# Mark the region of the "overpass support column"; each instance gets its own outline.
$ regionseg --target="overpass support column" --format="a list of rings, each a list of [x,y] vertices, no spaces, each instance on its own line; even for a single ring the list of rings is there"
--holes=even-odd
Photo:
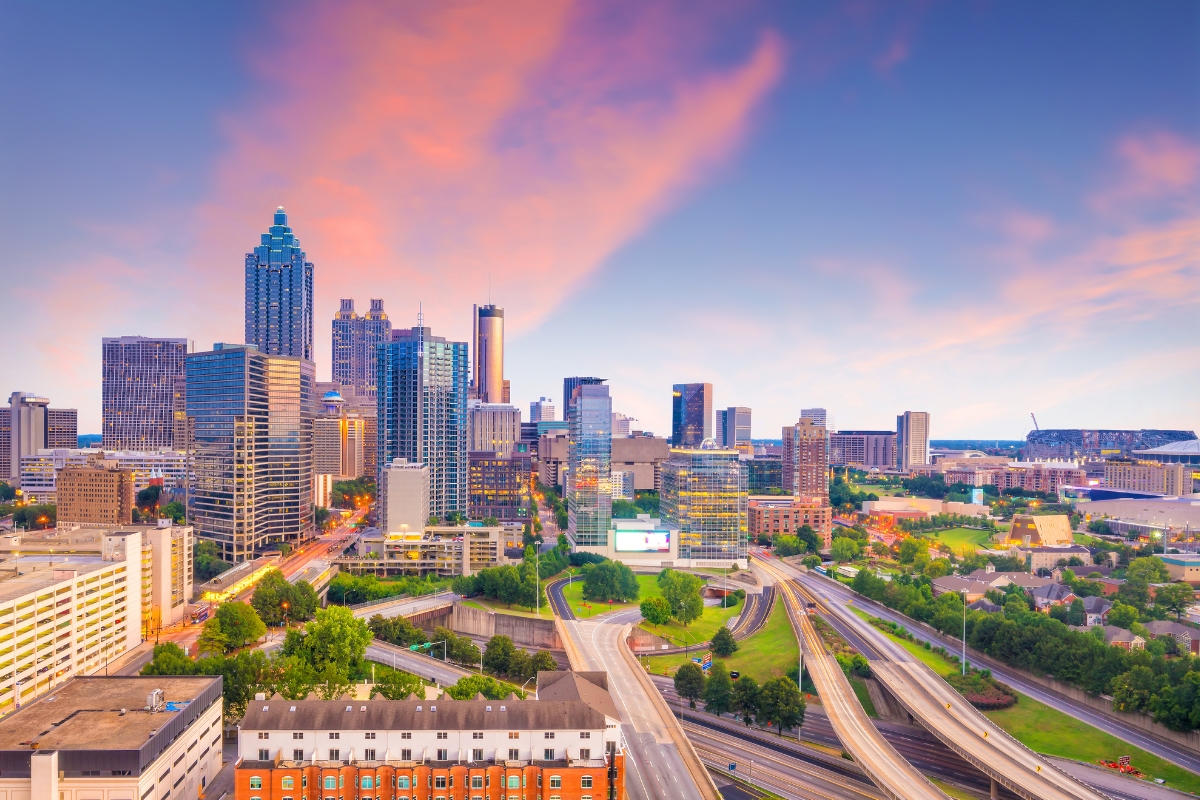
[[[997,782],[994,778],[990,778],[990,800],[998,800],[999,796],[999,786]]]

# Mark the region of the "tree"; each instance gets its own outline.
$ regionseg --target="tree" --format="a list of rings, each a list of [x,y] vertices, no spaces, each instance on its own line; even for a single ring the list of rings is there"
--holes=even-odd
[[[389,643],[406,647],[412,644],[423,644],[429,640],[422,630],[413,625],[406,619],[402,617],[386,618],[376,613],[368,622],[368,627],[376,638]]]
[[[474,698],[476,694],[481,694],[488,700],[500,700],[505,698],[514,691],[512,687],[490,676],[472,675],[460,678],[456,684],[445,689],[446,693],[455,700],[469,700]]]
[[[703,582],[695,575],[668,569],[661,572],[658,581],[664,598],[672,608],[672,616],[685,626],[699,617],[703,612],[703,600],[700,593]]]
[[[420,698],[424,698],[424,683],[418,676],[398,670],[382,667],[380,674],[372,690],[373,694],[377,692],[390,700],[404,700],[410,695],[414,695]]]
[[[942,577],[950,573],[951,569],[950,563],[947,559],[939,558],[931,561],[924,567],[923,574],[931,579]]]
[[[266,625],[278,625],[286,621],[303,621],[311,619],[320,604],[319,598],[308,581],[299,581],[295,584],[290,584],[279,569],[272,569],[267,572],[256,586],[251,604]]]
[[[275,662],[279,675],[276,688],[285,699],[291,700],[304,699],[315,690],[318,679],[317,674],[312,665],[305,659],[299,656],[279,654]]]
[[[671,608],[666,599],[660,596],[658,597],[647,598],[640,603],[640,612],[643,618],[653,625],[657,626],[669,622],[671,615]]]
[[[213,617],[220,631],[227,639],[226,649],[238,649],[259,640],[266,633],[266,626],[252,606],[241,602],[228,602],[220,605]]]
[[[483,659],[484,667],[495,673],[502,674],[508,674],[513,656],[516,651],[515,645],[509,637],[501,635],[495,635],[488,642],[485,648]]]
[[[753,677],[746,675],[739,678],[734,684],[734,709],[749,727],[758,711],[759,695],[759,686]]]
[[[215,617],[211,617],[205,623],[197,642],[197,655],[223,655],[229,648],[229,638],[222,630],[219,622]]]
[[[320,670],[330,663],[343,673],[348,675],[351,664],[360,662],[373,635],[365,622],[356,618],[351,610],[342,606],[331,606],[317,611],[314,619],[306,624],[302,642],[304,651],[313,665]],[[327,679],[322,671],[321,680]]]
[[[1074,626],[1081,626],[1085,624],[1087,620],[1086,612],[1083,601],[1077,597],[1071,602],[1067,617],[1067,624]]]
[[[840,562],[851,561],[857,557],[859,550],[857,542],[852,539],[845,537],[838,537],[833,540],[831,547],[831,556],[834,561]]]
[[[721,626],[712,637],[711,644],[712,649],[715,654],[726,659],[738,650],[739,646],[727,626]]]
[[[621,562],[605,561],[584,568],[584,580],[583,597],[589,600],[602,602],[611,601],[626,602],[638,600],[639,586],[632,570]]]
[[[717,660],[711,667],[709,676],[704,686],[703,695],[706,710],[719,716],[732,710],[734,701],[733,685],[728,672],[723,662]]]
[[[1136,607],[1123,603],[1119,601],[1115,601],[1107,616],[1108,624],[1125,629],[1129,629],[1139,620],[1139,613]]]
[[[796,530],[796,537],[803,545],[806,552],[813,553],[817,552],[820,548],[822,542],[813,528],[809,525],[805,524],[800,526]]]
[[[548,651],[544,650],[539,650],[532,658],[530,667],[533,674],[546,671],[558,671],[558,663],[552,654]]]
[[[165,642],[154,647],[152,660],[145,665],[140,672],[141,675],[191,675],[196,674],[196,664],[183,649],[173,642]]]
[[[888,547],[883,541],[875,541],[871,543],[871,551],[876,557],[883,558],[887,556],[890,552]]]
[[[767,681],[762,687],[759,697],[759,705],[758,718],[760,722],[764,720],[777,726],[780,737],[784,729],[802,725],[805,717],[806,704],[796,684],[788,677],[779,677]]]
[[[1195,601],[1194,592],[1188,584],[1182,583],[1169,583],[1156,588],[1154,599],[1155,605],[1174,613],[1180,618],[1184,610],[1188,609]]]
[[[898,559],[901,564],[909,564],[913,563],[918,555],[924,554],[928,554],[928,543],[922,540],[912,537],[906,537],[899,545]]]
[[[1122,711],[1140,711],[1148,709],[1152,700],[1161,689],[1162,681],[1148,666],[1135,666],[1129,671],[1112,679],[1112,695],[1115,709]]]
[[[689,662],[680,666],[674,677],[674,684],[676,692],[680,697],[689,701],[689,707],[694,709],[696,699],[700,698],[704,690],[705,678],[699,665]]]
[[[809,555],[804,558],[801,563],[808,569],[814,569],[822,564],[821,559],[818,555]]]
[[[194,578],[198,583],[207,582],[222,572],[232,567],[231,563],[221,560],[220,551],[215,542],[208,540],[196,540],[194,547]]]
[[[1164,583],[1170,580],[1170,576],[1163,561],[1155,556],[1135,558],[1128,566],[1126,575],[1127,579],[1141,579],[1149,583]]]
[[[784,534],[778,534],[773,537],[773,542],[775,554],[782,558],[793,556],[805,552],[805,544],[796,536]]]

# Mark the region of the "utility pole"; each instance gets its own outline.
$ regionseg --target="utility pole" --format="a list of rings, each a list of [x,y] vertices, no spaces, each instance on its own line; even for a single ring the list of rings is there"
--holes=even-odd
[[[966,589],[962,590],[963,610],[962,641],[962,675],[965,676],[966,664],[966,643],[965,639],[966,633]]]

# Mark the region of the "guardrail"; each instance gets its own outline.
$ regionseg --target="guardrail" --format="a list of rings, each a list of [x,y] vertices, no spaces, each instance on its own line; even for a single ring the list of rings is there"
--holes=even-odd
[[[442,598],[451,603],[457,596],[453,591],[446,591],[425,595],[399,595],[359,604],[355,604],[347,606],[352,612],[377,606],[389,606],[401,603]]]

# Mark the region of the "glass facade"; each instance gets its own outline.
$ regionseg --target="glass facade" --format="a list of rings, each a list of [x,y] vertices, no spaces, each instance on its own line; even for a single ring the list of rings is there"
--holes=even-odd
[[[245,256],[245,341],[256,346],[265,355],[295,356],[311,361],[313,356],[313,264],[307,261],[299,242],[288,225],[286,212],[280,206],[275,213],[269,231],[261,235],[260,245]]]
[[[504,310],[493,305],[474,306],[474,346],[473,383],[474,395],[485,403],[507,403],[509,399],[505,396],[503,371],[504,353]]]
[[[608,387],[601,384],[586,384],[576,386],[570,401],[568,416],[568,468],[565,487],[568,504],[568,536],[579,546],[606,546],[612,513],[611,466],[612,431],[612,405]]]
[[[102,397],[103,433],[102,444],[105,449],[142,451],[173,447],[175,442],[173,413],[173,394],[175,383],[184,374],[184,361],[188,351],[188,340],[179,338],[167,339],[129,336],[102,338]]]
[[[673,448],[669,459],[662,465],[661,515],[664,523],[679,530],[679,557],[685,559],[702,559],[727,562],[747,559],[747,473],[735,450],[713,448]]]
[[[676,447],[699,447],[705,439],[713,438],[713,428],[712,383],[696,383],[694,384],[674,384],[672,392],[672,445]]]
[[[377,354],[378,346],[391,341],[391,324],[384,310],[382,299],[370,299],[370,312],[361,317],[355,312],[353,299],[341,299],[339,311],[332,322],[332,356],[331,373],[334,383],[354,386],[356,397],[376,398]]]
[[[427,465],[430,473],[430,514],[442,517],[454,513],[466,515],[468,482],[467,431],[468,349],[466,342],[449,342],[441,337],[433,337],[428,327],[415,327],[410,330],[394,332],[392,342],[379,348],[378,366],[377,423],[378,458],[382,464],[398,458]]]
[[[273,542],[299,542],[313,536],[313,411],[314,367],[311,361],[298,358],[266,355],[247,345],[222,345],[211,351],[187,356],[187,414],[193,438],[195,483],[190,499],[196,536],[217,542],[226,561],[246,561]]]

